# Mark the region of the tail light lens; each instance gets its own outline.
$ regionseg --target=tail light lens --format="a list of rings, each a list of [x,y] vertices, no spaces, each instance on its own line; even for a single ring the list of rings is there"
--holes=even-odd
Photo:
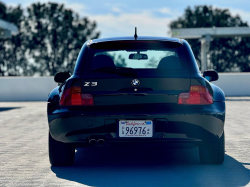
[[[190,91],[186,93],[180,93],[178,99],[178,104],[182,104],[197,105],[201,105],[212,104],[213,102],[212,96],[211,95],[206,87],[202,86],[190,86]]]
[[[64,91],[60,100],[60,105],[65,106],[94,106],[94,100],[92,95],[91,94],[87,94],[81,93],[81,87],[75,86],[73,86]]]

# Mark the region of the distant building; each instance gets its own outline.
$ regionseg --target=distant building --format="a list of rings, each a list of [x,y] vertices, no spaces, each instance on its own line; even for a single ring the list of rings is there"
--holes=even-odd
[[[4,20],[0,19],[0,38],[9,38],[13,35],[17,34],[18,33],[18,29],[17,26]]]

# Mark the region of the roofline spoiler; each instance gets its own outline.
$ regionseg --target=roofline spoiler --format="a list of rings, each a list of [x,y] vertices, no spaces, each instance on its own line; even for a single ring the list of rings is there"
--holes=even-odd
[[[163,42],[178,43],[182,45],[183,45],[184,42],[183,39],[173,40],[172,41],[170,37],[169,39],[167,38],[162,38],[156,39],[158,38],[146,39],[141,39],[137,40],[130,38],[128,40],[128,38],[116,40],[119,38],[108,38],[105,40],[104,38],[103,41],[99,41],[91,40],[87,41],[87,46],[90,47],[91,45],[100,43],[100,44],[112,42],[116,42],[129,41],[133,42],[137,41],[139,42],[144,41],[148,41]],[[143,38],[142,36],[141,38]]]

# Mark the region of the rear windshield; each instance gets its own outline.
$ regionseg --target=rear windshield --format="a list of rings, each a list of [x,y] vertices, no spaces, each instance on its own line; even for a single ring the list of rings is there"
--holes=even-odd
[[[84,68],[84,72],[92,73],[105,76],[121,76],[121,74],[114,73],[116,68],[118,72],[122,69],[126,70],[133,70],[138,76],[143,77],[164,77],[167,73],[180,72],[188,72],[188,68],[183,49],[182,45],[158,45],[155,42],[154,45],[139,43],[141,45],[112,45],[90,46],[85,59]]]

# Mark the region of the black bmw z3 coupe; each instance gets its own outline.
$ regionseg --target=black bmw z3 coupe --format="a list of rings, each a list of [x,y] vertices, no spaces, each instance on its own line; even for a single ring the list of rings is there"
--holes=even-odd
[[[207,70],[201,75],[192,51],[187,41],[181,39],[154,37],[123,37],[117,38],[96,39],[88,41],[83,45],[76,62],[73,74],[62,72],[56,74],[54,79],[59,85],[49,93],[47,110],[49,129],[49,156],[51,165],[70,165],[74,163],[75,153],[75,148],[87,146],[105,146],[127,144],[151,145],[168,144],[175,145],[179,144],[199,147],[199,155],[201,163],[208,164],[220,164],[224,162],[225,142],[224,133],[225,111],[225,97],[223,91],[211,82],[218,79],[217,71]]]

